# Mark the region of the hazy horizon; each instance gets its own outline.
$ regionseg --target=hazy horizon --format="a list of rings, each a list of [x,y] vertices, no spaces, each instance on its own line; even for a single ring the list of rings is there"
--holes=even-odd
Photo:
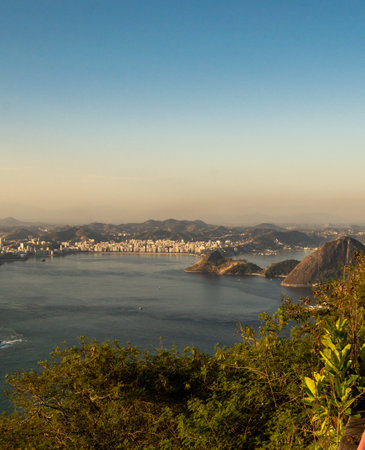
[[[254,214],[234,218],[222,217],[211,220],[200,217],[174,217],[170,216],[152,217],[143,217],[130,220],[110,220],[100,217],[84,221],[80,220],[76,221],[60,219],[55,221],[54,215],[49,219],[36,218],[32,219],[21,216],[4,216],[0,217],[0,222],[14,220],[24,224],[39,224],[57,226],[75,226],[86,225],[92,223],[104,223],[117,225],[131,223],[142,223],[150,220],[161,221],[174,220],[199,221],[199,220],[211,225],[224,226],[250,226],[261,225],[265,223],[281,226],[294,227],[306,227],[339,226],[365,226],[365,221],[360,220],[356,221],[346,220],[338,216],[324,214],[301,216],[272,216],[261,214]]]
[[[300,223],[365,223],[365,178],[363,173],[365,165],[365,61],[362,57],[365,41],[365,3],[356,1],[260,2],[207,0],[178,2],[164,0],[131,2],[89,0],[53,2],[42,0],[6,0],[1,3],[0,46],[2,57],[0,112],[0,217],[12,216],[25,221],[84,223],[95,221],[114,223],[140,222],[153,218],[201,219],[209,223],[240,224],[266,221]]]

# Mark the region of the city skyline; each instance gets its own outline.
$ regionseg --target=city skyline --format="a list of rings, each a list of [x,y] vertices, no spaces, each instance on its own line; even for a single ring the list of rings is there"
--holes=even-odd
[[[123,223],[151,219],[201,219],[211,223],[236,224],[259,221],[365,223],[364,166],[365,62],[361,55],[365,42],[365,5],[359,1],[275,2],[217,1],[156,2],[78,1],[51,2],[44,0],[5,0],[0,6],[1,17],[0,46],[2,57],[0,113],[0,177],[3,187],[0,194],[0,217],[13,216],[22,220],[79,223],[96,221]]]

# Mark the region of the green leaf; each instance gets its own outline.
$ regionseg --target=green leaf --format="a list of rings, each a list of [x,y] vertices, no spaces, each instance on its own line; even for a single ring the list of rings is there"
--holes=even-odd
[[[317,390],[316,389],[316,383],[312,378],[306,377],[305,376],[304,380],[307,387],[310,393],[315,397],[316,395]]]

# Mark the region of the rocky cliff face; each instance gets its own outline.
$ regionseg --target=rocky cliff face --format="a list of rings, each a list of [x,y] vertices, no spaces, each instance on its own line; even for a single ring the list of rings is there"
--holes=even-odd
[[[262,269],[258,266],[252,263],[247,262],[243,260],[236,261],[228,258],[223,257],[219,251],[216,251],[204,256],[198,262],[191,266],[185,269],[185,272],[210,273],[220,275],[245,275],[256,274],[262,272]]]
[[[286,277],[299,263],[299,261],[295,260],[286,260],[276,263],[274,263],[270,265],[264,269],[264,276],[268,278],[282,277]]]
[[[337,278],[342,278],[344,273],[344,266],[350,264],[354,264],[355,260],[354,255],[357,251],[365,253],[365,246],[355,239],[348,237],[343,237],[325,244],[301,261],[289,274],[282,282],[282,286],[297,287],[310,287],[319,282],[331,281]]]

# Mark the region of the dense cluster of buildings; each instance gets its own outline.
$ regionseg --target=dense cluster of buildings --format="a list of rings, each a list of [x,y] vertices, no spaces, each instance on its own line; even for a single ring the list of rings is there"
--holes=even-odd
[[[109,252],[132,253],[150,253],[173,254],[194,254],[198,255],[207,251],[222,248],[223,244],[220,240],[212,241],[196,241],[186,242],[182,240],[177,241],[165,239],[157,240],[144,240],[132,239],[119,242],[112,241],[96,242],[92,239],[81,241],[66,241],[59,244],[43,241],[39,239],[34,239],[19,241],[5,241],[4,238],[0,238],[0,255],[9,257],[13,255],[17,257],[38,256],[53,256],[81,252]]]
[[[177,241],[165,239],[157,240],[144,240],[132,239],[119,242],[112,241],[96,242],[92,239],[73,243],[69,242],[63,242],[62,244],[63,248],[76,251],[97,252],[110,252],[133,253],[178,253],[199,254],[209,250],[221,248],[222,244],[220,240],[214,241],[202,241],[186,242],[183,240]]]

